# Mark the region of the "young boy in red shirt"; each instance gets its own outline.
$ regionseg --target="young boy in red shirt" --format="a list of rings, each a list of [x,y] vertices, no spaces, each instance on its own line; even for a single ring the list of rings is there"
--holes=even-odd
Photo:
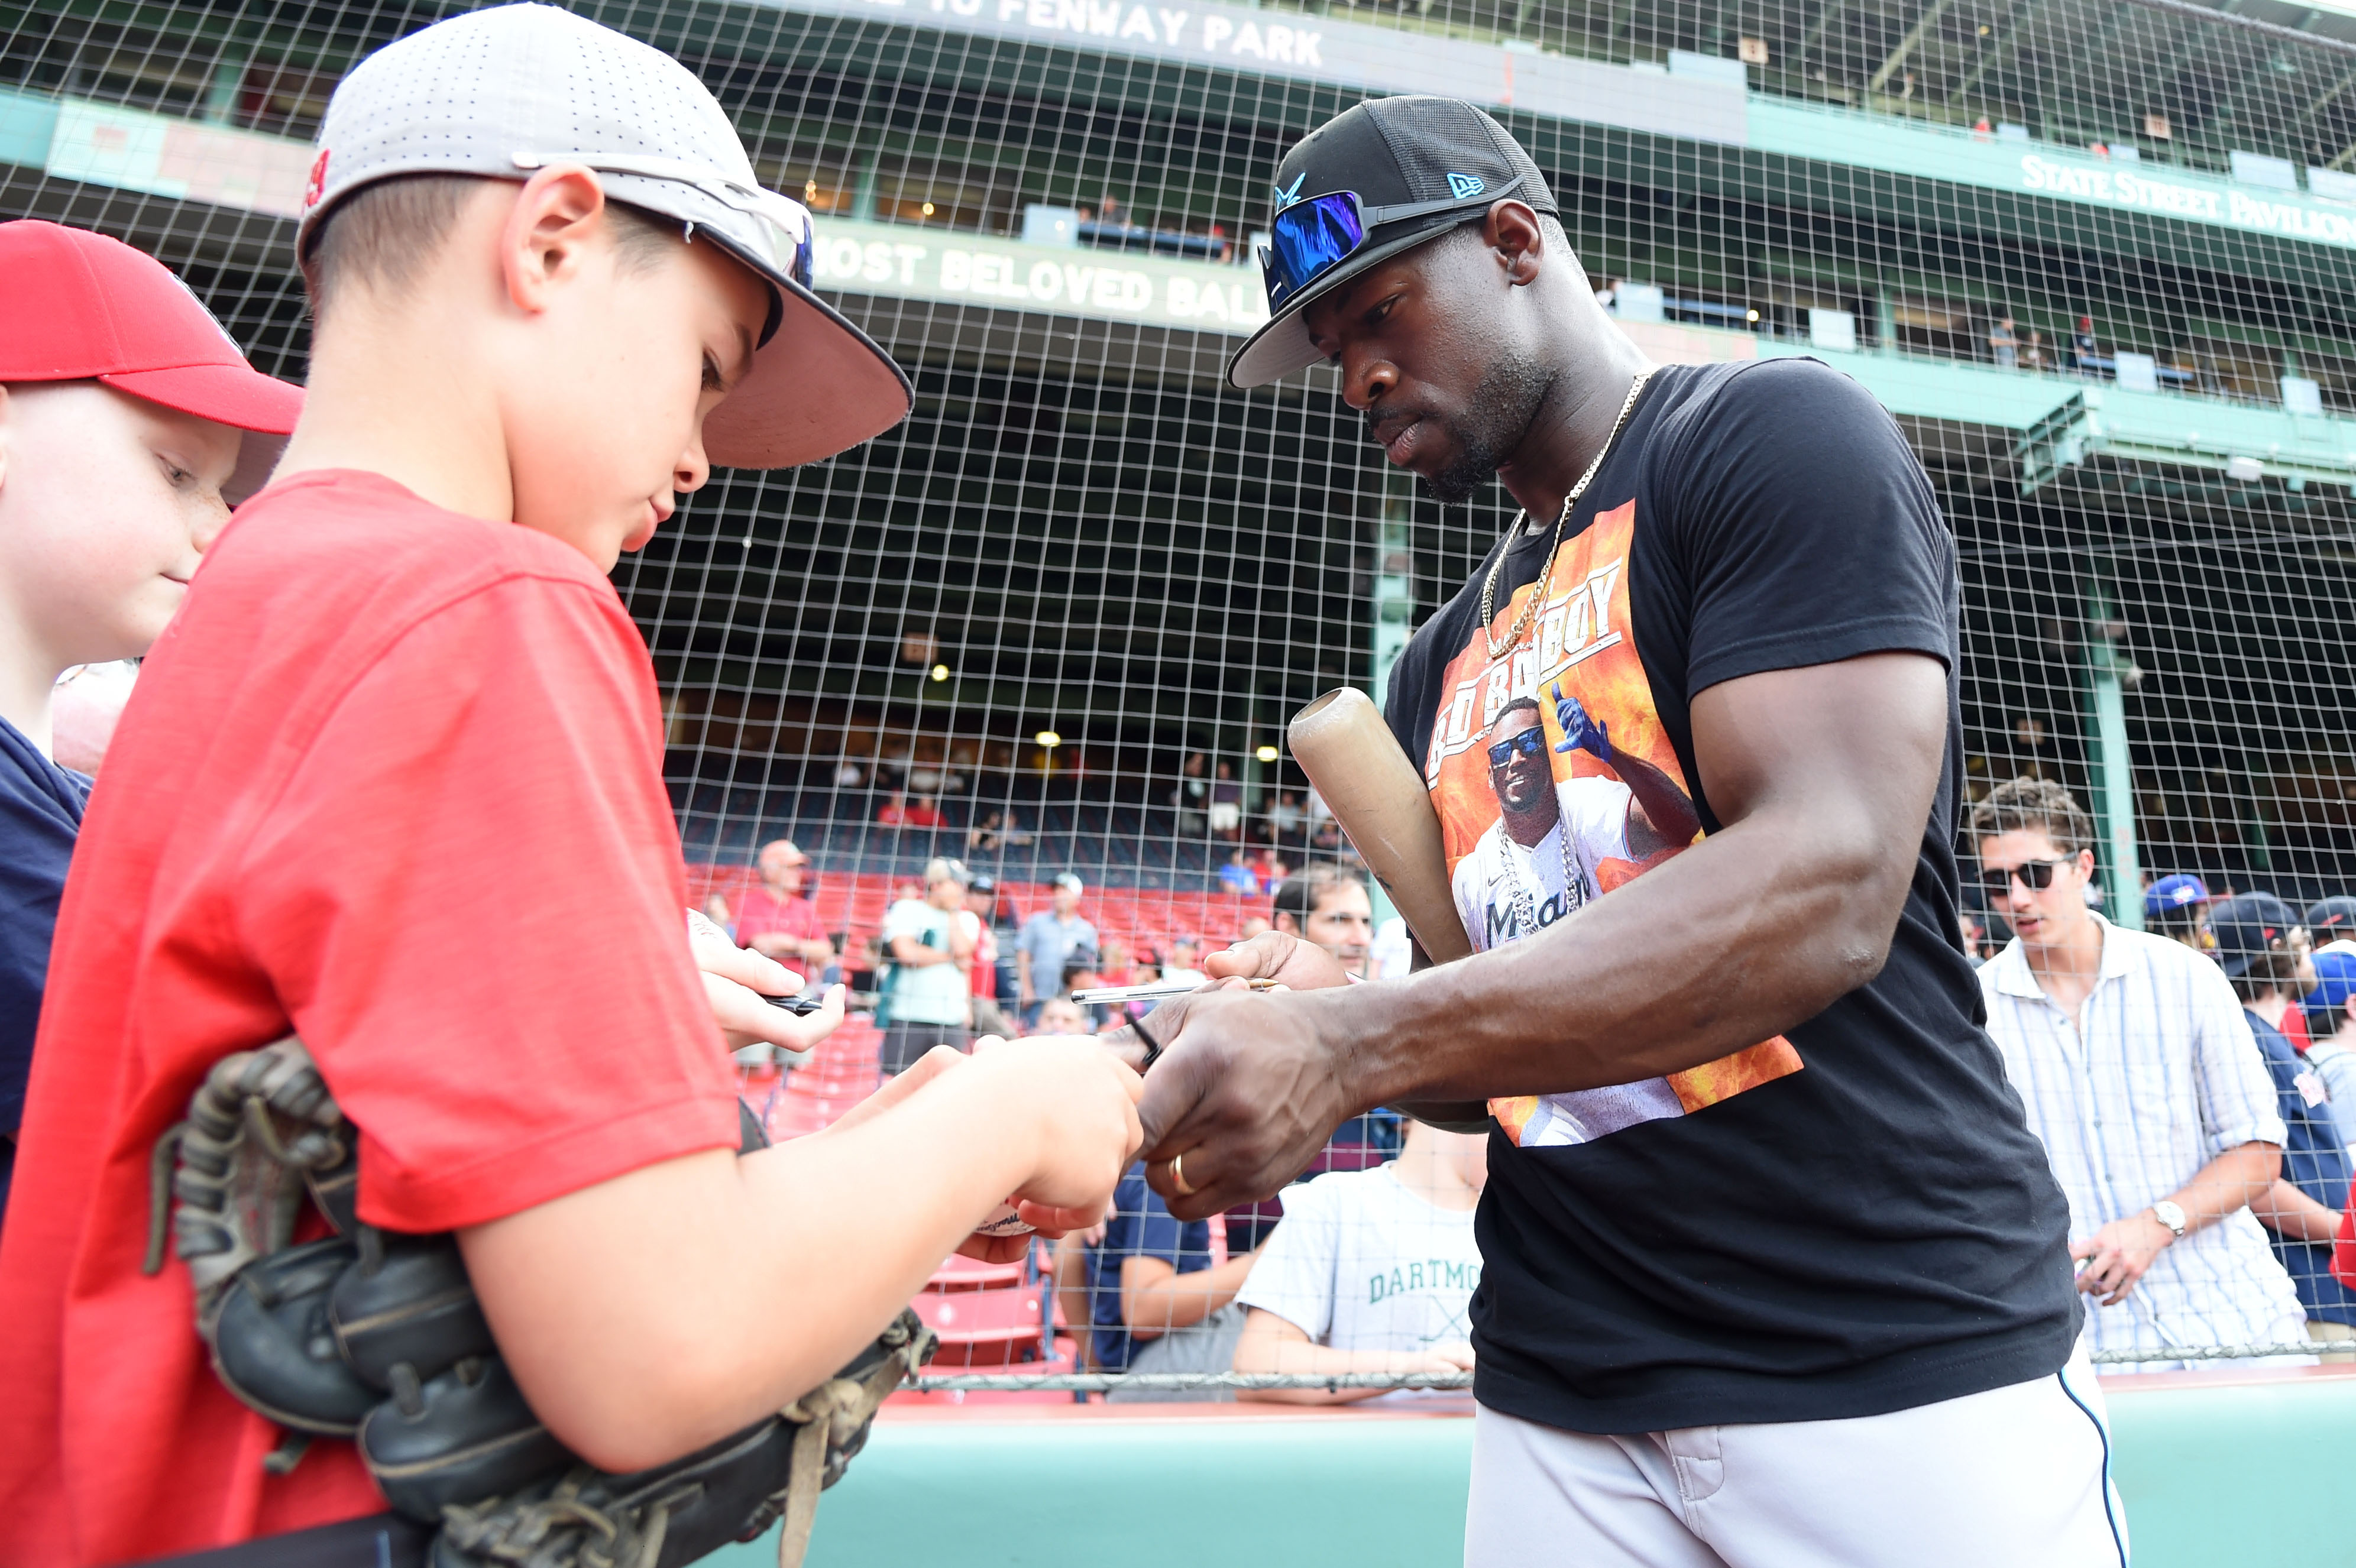
[[[297,242],[317,315],[307,406],[272,486],[231,519],[149,663],[114,742],[63,901],[0,1273],[0,1560],[16,1568],[122,1563],[377,1513],[384,1505],[349,1443],[321,1440],[291,1469],[263,1467],[280,1433],[220,1385],[195,1329],[187,1269],[143,1274],[151,1152],[221,1059],[298,1033],[359,1138],[359,1218],[395,1232],[455,1232],[507,1367],[541,1421],[576,1455],[614,1473],[664,1464],[786,1407],[869,1341],[1010,1192],[1044,1228],[1093,1222],[1137,1145],[1136,1077],[1090,1040],[1026,1040],[969,1061],[943,1053],[834,1129],[741,1158],[726,1039],[801,1043],[808,1029],[760,999],[799,983],[772,961],[716,940],[690,952],[679,842],[660,775],[661,722],[648,655],[605,574],[720,464],[779,467],[828,455],[898,421],[909,390],[889,360],[808,291],[806,213],[763,190],[720,106],[676,61],[565,12],[520,5],[457,16],[388,47],[356,69],[330,104]]]

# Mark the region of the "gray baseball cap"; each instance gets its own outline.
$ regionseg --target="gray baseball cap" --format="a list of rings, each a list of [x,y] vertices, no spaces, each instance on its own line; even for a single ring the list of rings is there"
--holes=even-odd
[[[815,295],[810,282],[812,219],[800,204],[762,188],[740,138],[719,102],[689,69],[658,49],[553,5],[518,3],[455,16],[391,43],[359,63],[336,89],[322,126],[295,240],[301,255],[338,200],[374,181],[405,174],[448,173],[521,181],[541,167],[578,164],[595,172],[610,197],[680,221],[688,241],[712,241],[771,283],[774,306],[751,372],[705,421],[706,452],[717,465],[780,468],[824,459],[890,429],[907,415],[913,401],[909,380],[880,347]]]

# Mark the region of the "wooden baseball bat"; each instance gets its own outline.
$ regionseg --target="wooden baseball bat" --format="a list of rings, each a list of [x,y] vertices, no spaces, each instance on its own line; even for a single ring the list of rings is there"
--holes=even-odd
[[[1344,687],[1319,697],[1293,716],[1287,731],[1293,755],[1407,924],[1424,955],[1434,963],[1453,962],[1472,955],[1450,888],[1440,826],[1423,782],[1368,696]],[[1486,1108],[1478,1102],[1401,1104],[1397,1109],[1445,1130],[1478,1134],[1488,1128]]]
[[[1440,826],[1423,783],[1369,697],[1355,688],[1342,688],[1319,697],[1298,712],[1288,726],[1288,741],[1293,755],[1406,923],[1426,955],[1437,964],[1472,955],[1448,880]]]

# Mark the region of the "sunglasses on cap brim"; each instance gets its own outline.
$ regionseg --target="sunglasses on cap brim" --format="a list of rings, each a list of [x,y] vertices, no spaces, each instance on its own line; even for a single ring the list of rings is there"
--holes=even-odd
[[[689,162],[653,155],[569,153],[554,155],[518,152],[512,159],[519,169],[535,170],[552,165],[577,165],[599,173],[633,176],[684,185],[738,213],[754,219],[755,236],[766,252],[753,259],[788,276],[804,289],[814,288],[813,220],[807,208],[788,197]]]
[[[1380,207],[1365,207],[1355,192],[1340,191],[1302,199],[1278,211],[1271,222],[1270,242],[1259,252],[1270,310],[1278,310],[1289,299],[1367,246],[1370,235],[1381,226],[1459,208],[1485,208],[1514,191],[1521,182],[1520,176],[1467,197]]]

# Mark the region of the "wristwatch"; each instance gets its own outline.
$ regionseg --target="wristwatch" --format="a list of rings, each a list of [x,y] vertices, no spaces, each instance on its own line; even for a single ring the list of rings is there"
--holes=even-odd
[[[2179,1239],[2184,1238],[2188,1230],[2188,1218],[2182,1207],[2170,1200],[2161,1200],[2151,1205],[2151,1213]]]

